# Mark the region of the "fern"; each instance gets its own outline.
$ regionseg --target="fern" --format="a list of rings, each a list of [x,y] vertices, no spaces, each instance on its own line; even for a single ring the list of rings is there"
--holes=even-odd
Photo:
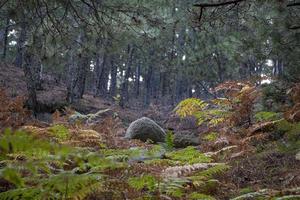
[[[270,112],[263,111],[256,113],[254,116],[255,120],[258,122],[269,121],[278,120],[280,116],[279,113],[274,112]]]
[[[148,189],[149,191],[154,192],[156,190],[157,190],[158,181],[156,177],[149,175],[145,175],[140,177],[134,178],[130,178],[128,181],[129,185],[134,188],[138,190],[144,189]]]
[[[68,139],[70,136],[69,130],[64,126],[62,125],[55,125],[49,128],[50,133],[52,133],[54,137],[58,138],[58,139],[63,141]]]
[[[184,149],[176,151],[171,152],[166,154],[166,157],[172,160],[177,161],[178,161],[183,164],[189,164],[202,163],[206,163],[211,161],[211,158],[207,156],[206,156],[202,153],[200,153],[195,147],[191,147],[191,146]]]
[[[219,103],[213,105],[217,108],[208,108],[209,104],[199,99],[194,98],[190,98],[184,100],[180,102],[176,108],[174,109],[177,114],[182,118],[189,116],[193,116],[197,119],[198,123],[198,125],[200,125],[205,122],[206,122],[211,126],[215,126],[225,121],[225,119],[228,115],[229,114],[228,110],[228,106],[224,106],[219,104]],[[213,100],[212,103],[214,103]]]
[[[188,182],[189,184],[189,180],[188,180],[184,178],[171,178],[164,180],[165,181],[160,184],[160,191],[164,193],[165,193],[170,196],[179,198],[183,196],[184,194],[184,187]]]
[[[208,179],[213,178],[213,176],[223,173],[230,168],[228,165],[224,164],[218,164],[220,165],[216,165],[210,168],[203,171],[197,173],[196,176],[200,176],[206,178],[204,179]]]
[[[287,152],[292,151],[290,152],[297,151],[300,149],[300,123],[291,123],[285,120],[281,120],[276,123],[277,131],[284,134],[285,136],[286,141],[285,142],[279,141],[278,144],[279,150],[284,151],[282,152]]]
[[[56,144],[49,141],[41,140],[35,138],[21,131],[13,132],[6,130],[4,134],[0,138],[0,161],[6,164],[0,170],[0,178],[6,180],[15,186],[16,188],[0,194],[0,199],[83,199],[96,187],[100,187],[102,180],[102,172],[106,169],[121,167],[118,163],[114,162],[100,154],[96,152],[90,152],[83,149],[78,149]]]
[[[190,200],[214,200],[216,199],[208,195],[195,192],[194,192],[190,194],[189,197]]]
[[[216,140],[218,136],[218,133],[216,132],[212,132],[208,134],[203,138],[206,140],[212,142]]]
[[[174,110],[180,117],[184,117],[193,115],[197,112],[204,109],[208,104],[201,100],[196,98],[189,98],[180,102]]]
[[[173,131],[168,131],[166,137],[165,141],[166,145],[166,149],[169,150],[169,151],[174,149],[174,136],[172,132]]]
[[[20,188],[24,186],[24,180],[22,178],[20,174],[16,169],[12,168],[5,168],[0,171],[0,176],[9,182],[14,184],[17,188]]]

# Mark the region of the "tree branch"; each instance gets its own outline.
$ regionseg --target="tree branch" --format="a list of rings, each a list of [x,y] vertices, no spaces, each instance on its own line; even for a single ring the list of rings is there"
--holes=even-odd
[[[287,29],[294,30],[300,29],[300,25],[298,26],[292,26]]]
[[[205,3],[195,4],[192,6],[204,8],[209,7],[214,7],[225,6],[231,4],[236,4],[240,2],[244,1],[246,0],[230,0],[232,1],[228,1],[219,3]]]
[[[7,0],[3,2],[0,4],[0,9],[9,1]]]
[[[300,2],[297,2],[293,3],[287,4],[287,7],[298,6],[300,6]]]

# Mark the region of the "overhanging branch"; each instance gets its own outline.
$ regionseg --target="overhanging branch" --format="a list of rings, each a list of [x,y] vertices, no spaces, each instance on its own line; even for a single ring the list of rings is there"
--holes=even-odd
[[[300,2],[295,2],[297,3],[293,3],[287,4],[287,7],[300,6]]]
[[[203,3],[195,4],[192,6],[204,8],[209,7],[215,7],[224,6],[232,4],[236,4],[240,2],[241,2],[246,0],[230,0],[232,1],[228,1],[219,3]]]

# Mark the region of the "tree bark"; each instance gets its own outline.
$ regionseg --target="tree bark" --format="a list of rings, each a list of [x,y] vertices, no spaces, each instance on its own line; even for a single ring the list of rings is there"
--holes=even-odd
[[[23,22],[22,21],[20,29],[20,33],[17,43],[17,51],[15,61],[15,66],[19,67],[20,68],[22,67],[23,57],[23,52],[24,46],[26,39],[26,24],[27,23]]]
[[[37,78],[36,72],[37,70],[35,69],[41,67],[37,65],[41,62],[39,62],[37,57],[30,51],[32,50],[27,48],[24,53],[24,61],[23,68],[25,76],[27,89],[28,91],[28,98],[27,102],[30,109],[33,111],[34,115],[39,111],[39,108],[37,98],[36,89],[37,91],[37,86],[36,82],[37,82],[36,78]]]
[[[140,75],[141,71],[140,67],[141,69],[140,63],[138,63],[136,68],[135,79],[135,98],[138,98],[140,94]]]
[[[3,50],[2,59],[5,60],[7,52],[8,39],[9,25],[9,17],[7,17],[6,20],[6,24],[4,33]]]
[[[102,62],[100,65],[100,60],[99,56],[97,59],[96,66],[96,95],[99,96],[106,96],[108,92],[107,87],[108,81],[109,69],[107,64],[108,60],[106,53],[103,56]]]
[[[69,68],[68,72],[67,91],[67,102],[69,103],[73,103],[77,101],[82,98],[83,95],[85,90],[85,86],[87,71],[89,62],[88,57],[81,54],[80,54],[76,56],[72,55],[72,51],[69,57],[70,59],[68,63],[68,68]]]
[[[151,82],[153,70],[153,68],[152,64],[150,64],[147,70],[147,73],[145,77],[145,93],[144,102],[144,106],[147,107],[150,105],[151,91]]]
[[[127,60],[126,67],[127,67],[125,73],[124,79],[121,88],[121,97],[119,105],[123,108],[124,108],[125,104],[128,100],[129,99],[128,90],[128,80],[130,76],[131,70],[132,61],[133,57],[133,52],[134,48],[130,45],[128,45],[128,55],[129,55]]]
[[[114,61],[114,56],[111,56],[110,63],[111,61],[111,70],[110,75],[111,73],[110,89],[110,95],[111,97],[115,97],[116,96],[117,78],[117,66]]]

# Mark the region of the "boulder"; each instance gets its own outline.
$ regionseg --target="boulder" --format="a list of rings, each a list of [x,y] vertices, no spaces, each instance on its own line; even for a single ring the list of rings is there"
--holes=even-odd
[[[167,129],[174,130],[195,130],[200,126],[197,123],[197,119],[195,117],[191,116],[190,116],[183,118],[178,117],[180,116],[175,115],[171,115],[171,117],[166,121],[165,126]]]
[[[199,136],[189,131],[179,131],[174,134],[174,140],[173,142],[175,147],[178,148],[184,148],[188,146],[196,146],[200,144],[200,141]]]
[[[165,140],[166,133],[165,132],[159,125],[152,120],[146,117],[143,117],[131,123],[126,132],[125,137],[125,138],[130,139],[138,139],[145,142],[146,141],[149,139],[156,143],[157,142],[164,142]]]
[[[113,117],[117,114],[110,109],[106,109],[104,110],[100,110],[96,113],[92,114],[89,114],[85,115],[78,112],[76,112],[72,115],[69,118],[69,122],[72,123],[78,122],[78,121],[82,123],[91,124],[95,124],[100,122],[105,118],[110,116]]]

